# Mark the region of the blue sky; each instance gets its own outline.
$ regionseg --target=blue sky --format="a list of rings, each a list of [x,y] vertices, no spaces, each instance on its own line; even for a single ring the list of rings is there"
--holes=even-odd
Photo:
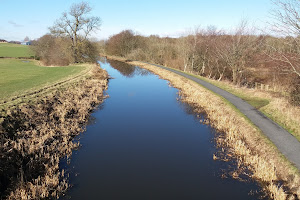
[[[131,29],[141,34],[146,35],[156,34],[162,36],[177,36],[181,35],[188,30],[198,26],[205,27],[209,25],[213,25],[219,28],[230,30],[239,23],[241,19],[245,18],[259,26],[264,28],[266,20],[269,20],[270,12],[272,8],[272,4],[271,0],[146,0],[87,0],[93,8],[92,15],[99,16],[102,20],[101,30],[92,36],[98,39],[104,39],[125,29]],[[67,11],[72,4],[81,1],[75,0],[0,0],[0,39],[13,40],[21,40],[28,36],[32,39],[36,39],[47,33],[49,26],[53,25],[54,21],[59,18],[64,11]]]

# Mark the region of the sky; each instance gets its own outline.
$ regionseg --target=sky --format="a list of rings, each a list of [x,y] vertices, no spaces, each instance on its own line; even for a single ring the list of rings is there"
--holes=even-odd
[[[273,7],[271,0],[87,0],[93,9],[90,15],[100,17],[102,21],[101,30],[93,33],[92,37],[99,40],[104,39],[108,39],[111,35],[116,34],[126,29],[130,29],[139,34],[147,36],[152,35],[175,37],[181,36],[196,27],[200,27],[204,28],[211,25],[215,26],[220,29],[229,30],[233,30],[239,23],[243,19],[247,19],[250,23],[263,29],[270,17],[270,12]],[[0,39],[21,41],[27,36],[31,39],[36,39],[49,32],[48,27],[52,26],[56,19],[60,18],[63,12],[68,11],[71,5],[83,1],[81,0],[0,0]]]

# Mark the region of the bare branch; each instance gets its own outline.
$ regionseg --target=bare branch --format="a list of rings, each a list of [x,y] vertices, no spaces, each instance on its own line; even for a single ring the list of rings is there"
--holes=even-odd
[[[63,13],[61,18],[56,21],[53,26],[49,28],[51,33],[56,36],[67,36],[71,39],[72,43],[72,47],[75,60],[79,56],[77,51],[79,47],[77,46],[81,43],[87,39],[93,31],[98,30],[101,25],[101,19],[98,17],[90,17],[89,15],[92,9],[87,2],[82,2],[77,4],[73,4],[68,12]]]

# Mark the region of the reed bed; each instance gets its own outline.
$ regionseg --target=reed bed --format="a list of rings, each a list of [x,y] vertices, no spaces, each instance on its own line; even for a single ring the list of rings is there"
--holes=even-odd
[[[221,133],[216,138],[216,144],[221,150],[214,155],[213,159],[221,159],[226,160],[235,159],[237,165],[235,171],[231,173],[233,178],[241,179],[245,175],[259,182],[265,194],[274,199],[299,199],[300,195],[300,180],[299,171],[286,160],[273,144],[255,127],[240,113],[220,97],[214,94],[193,81],[187,79],[163,69],[151,65],[136,61],[127,61],[127,63],[147,69],[151,71],[170,82],[172,86],[180,90],[180,99],[194,107],[196,112],[200,113],[204,110],[209,120],[204,120]],[[124,61],[122,58],[117,60]]]
[[[59,170],[59,163],[61,158],[65,157],[69,158],[73,150],[79,146],[79,142],[74,142],[73,138],[84,130],[91,111],[104,100],[103,91],[107,89],[108,75],[106,71],[95,65],[88,75],[86,75],[79,80],[71,83],[63,88],[59,88],[51,93],[49,93],[44,96],[10,108],[2,121],[0,128],[0,177],[1,199],[34,199],[57,198],[65,192],[69,186],[64,170]]]

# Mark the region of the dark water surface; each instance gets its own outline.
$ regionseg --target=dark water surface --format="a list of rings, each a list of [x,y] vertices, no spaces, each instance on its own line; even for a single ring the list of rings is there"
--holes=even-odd
[[[177,89],[168,86],[168,82],[151,73],[146,70],[115,61],[101,63],[101,67],[107,70],[111,77],[107,93],[110,97],[93,113],[86,131],[79,140],[82,145],[80,149],[74,152],[70,164],[63,166],[70,174],[70,183],[74,185],[68,192],[65,199],[136,200],[164,200],[217,199],[257,199],[259,195],[249,195],[250,191],[256,191],[260,189],[254,182],[241,182],[228,178],[221,178],[222,170],[228,168],[228,163],[212,160],[213,155],[217,150],[214,144],[214,130],[206,125],[200,124],[189,106],[178,101]]]

